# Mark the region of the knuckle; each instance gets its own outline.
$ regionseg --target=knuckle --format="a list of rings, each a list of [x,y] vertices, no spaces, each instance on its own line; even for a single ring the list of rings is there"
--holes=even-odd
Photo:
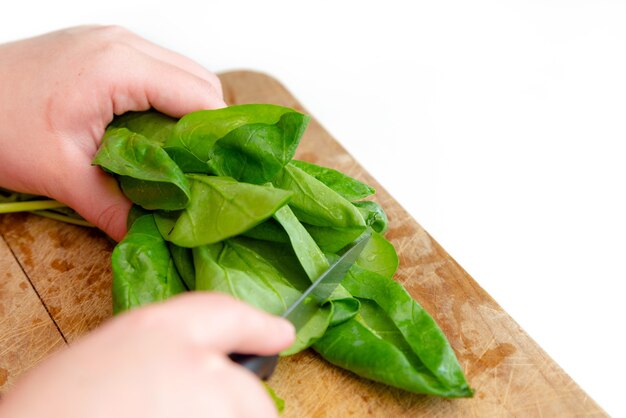
[[[107,40],[99,44],[95,49],[95,53],[98,58],[108,61],[120,59],[122,57],[128,55],[131,50],[130,46],[120,41]]]
[[[104,208],[99,214],[96,219],[95,223],[97,227],[98,227],[106,232],[112,231],[119,221],[124,215],[124,210],[121,204],[117,203],[113,203]]]
[[[96,33],[103,38],[109,40],[122,39],[130,35],[131,33],[130,31],[122,26],[118,25],[104,25],[95,28]]]
[[[216,75],[212,73],[210,73],[209,78],[209,82],[213,88],[220,97],[221,98],[223,98],[223,89],[222,84],[220,78]]]

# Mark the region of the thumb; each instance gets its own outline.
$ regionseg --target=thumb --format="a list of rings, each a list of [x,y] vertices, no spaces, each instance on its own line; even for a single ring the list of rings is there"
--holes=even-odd
[[[116,241],[122,240],[127,231],[126,224],[129,211],[131,207],[131,203],[122,193],[115,179],[106,173],[99,167],[91,166],[90,161],[86,160],[82,164],[78,164],[70,170],[66,170],[68,177],[59,183],[62,188],[54,198],[66,204],[74,209],[85,219],[103,231]]]

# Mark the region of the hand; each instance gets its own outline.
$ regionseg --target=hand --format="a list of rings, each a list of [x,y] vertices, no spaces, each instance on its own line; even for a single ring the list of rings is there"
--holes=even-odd
[[[221,86],[216,76],[191,60],[155,45],[119,27],[78,27],[0,46],[0,186],[17,191],[49,196],[71,206],[86,219],[117,240],[122,239],[126,231],[125,225],[130,203],[122,194],[113,178],[91,163],[105,129],[114,116],[133,110],[145,110],[153,107],[176,118],[196,110],[224,107]]]
[[[194,292],[164,302],[120,315],[65,350],[55,354],[48,360],[27,374],[2,400],[0,415],[15,417],[141,417],[266,417],[277,416],[274,404],[256,376],[227,358],[227,353],[235,352],[268,355],[276,353],[290,345],[294,337],[293,327],[286,320],[271,316],[225,295]]]

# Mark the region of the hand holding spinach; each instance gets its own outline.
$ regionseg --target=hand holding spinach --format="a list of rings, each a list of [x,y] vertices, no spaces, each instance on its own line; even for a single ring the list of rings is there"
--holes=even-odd
[[[216,76],[189,59],[153,44],[128,31],[118,27],[83,26],[64,30],[0,46],[0,186],[16,191],[48,196],[72,207],[88,221],[102,229],[114,239],[121,240],[126,231],[125,224],[130,205],[114,179],[90,164],[107,126],[114,116],[133,110],[147,110],[152,106],[165,113],[178,117],[200,109],[212,109],[225,106],[219,81]],[[168,208],[184,207],[188,193],[183,175],[169,177],[162,185],[159,196],[149,196],[141,192],[142,184],[160,174],[143,166],[144,172],[125,175],[121,182],[125,193],[142,197],[147,207],[155,197]],[[155,141],[170,135],[165,131],[157,133],[143,116],[135,120],[123,120],[117,133],[109,131],[106,135],[125,135],[139,125]],[[138,154],[160,152],[136,138],[132,146]],[[161,115],[157,127],[168,118]],[[179,169],[172,164],[171,171]]]

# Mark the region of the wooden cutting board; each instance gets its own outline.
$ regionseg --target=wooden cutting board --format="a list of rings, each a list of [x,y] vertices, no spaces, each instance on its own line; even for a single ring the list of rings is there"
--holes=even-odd
[[[327,363],[311,351],[282,359],[270,383],[286,402],[285,417],[339,417],[468,416],[485,417],[508,416],[606,416],[604,412],[515,322],[323,128],[313,119],[298,150],[298,158],[341,170],[374,186],[378,192],[376,198],[389,214],[390,226],[387,236],[395,246],[400,256],[400,266],[396,278],[437,321],[449,339],[472,386],[476,391],[474,398],[450,400],[413,394],[368,381]],[[111,316],[111,281],[110,256],[114,245],[99,231],[65,224],[28,214],[0,215],[0,390],[5,391],[28,369],[46,358],[51,352],[72,342]],[[272,103],[294,108],[307,113],[293,96],[275,79],[255,72],[240,71],[221,74],[227,104]]]

